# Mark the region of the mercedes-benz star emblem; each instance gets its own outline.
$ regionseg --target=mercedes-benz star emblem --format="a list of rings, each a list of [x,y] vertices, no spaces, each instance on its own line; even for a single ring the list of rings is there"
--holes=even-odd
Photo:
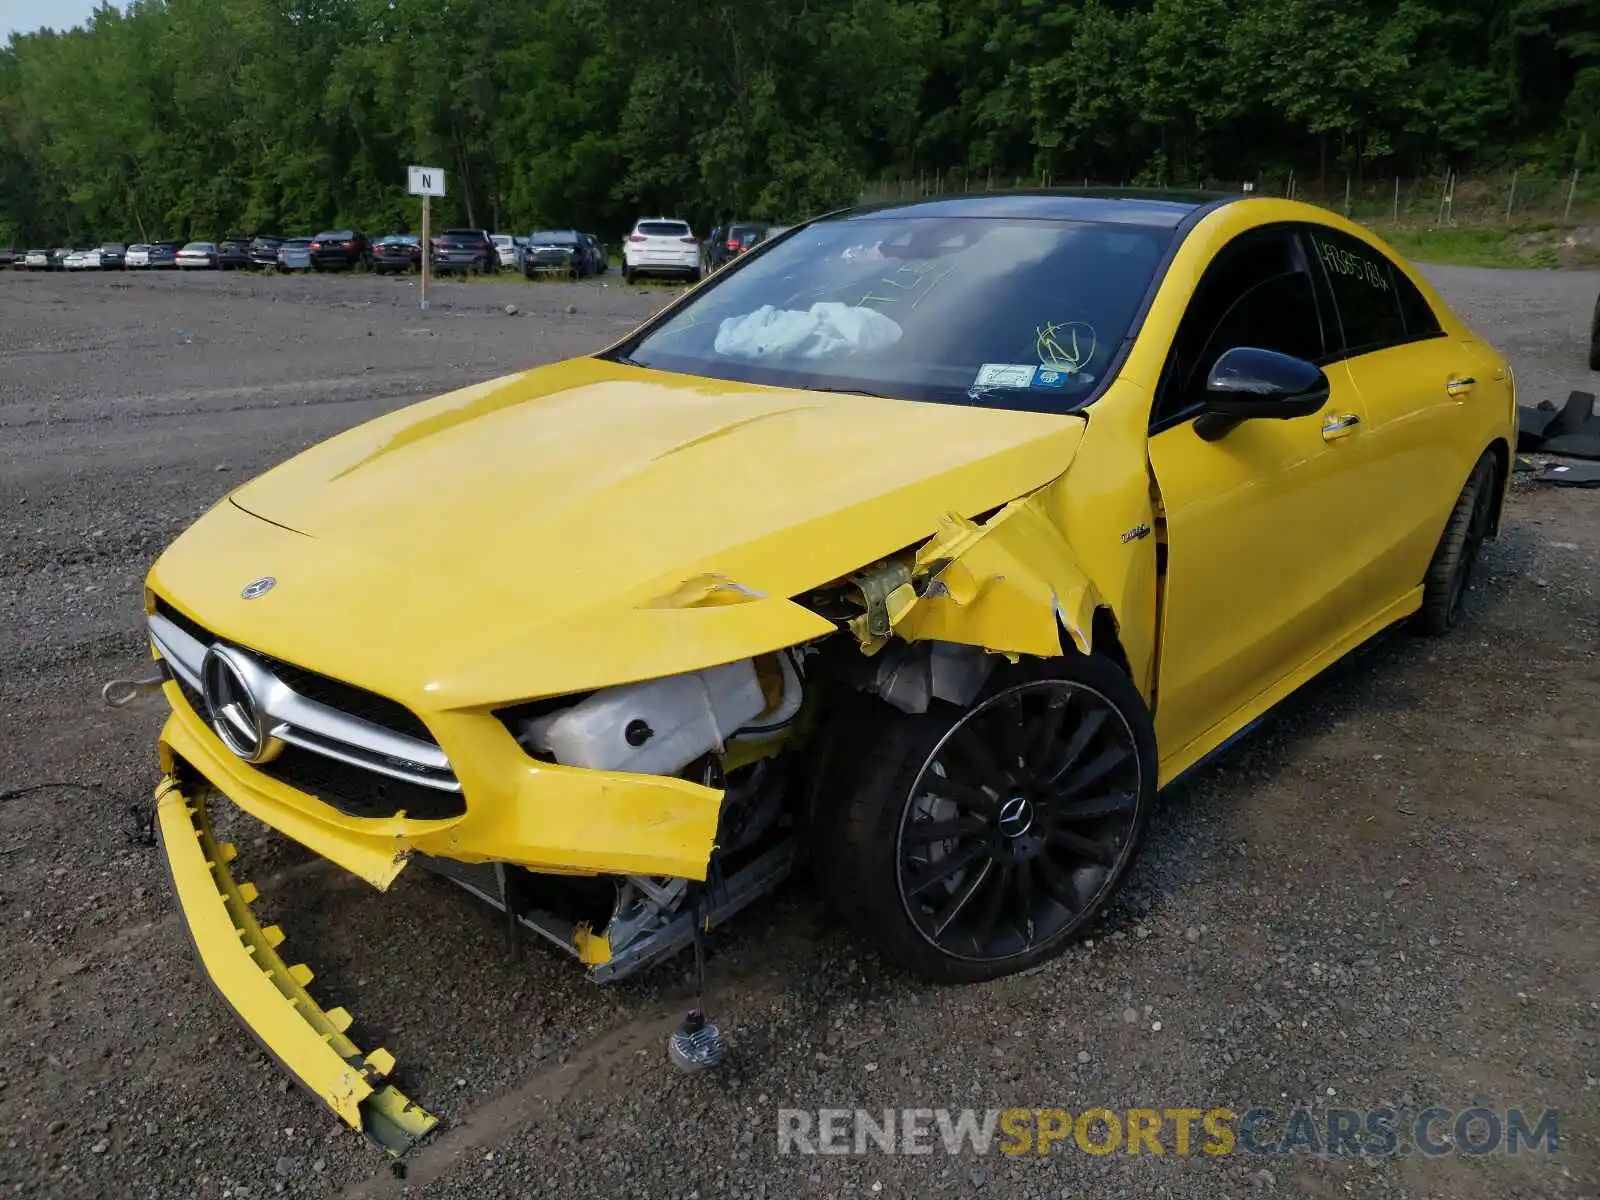
[[[212,727],[227,748],[248,763],[261,764],[276,758],[283,748],[283,743],[272,735],[252,682],[261,676],[260,670],[245,656],[227,646],[215,645],[206,652],[201,669],[202,690]]]
[[[1033,822],[1033,812],[1031,803],[1026,796],[1012,796],[1001,806],[998,819],[998,825],[1001,833],[1008,838],[1019,839],[1028,832]]]
[[[248,583],[241,591],[242,598],[249,600],[256,599],[270,591],[276,584],[275,578],[271,576],[263,576]]]

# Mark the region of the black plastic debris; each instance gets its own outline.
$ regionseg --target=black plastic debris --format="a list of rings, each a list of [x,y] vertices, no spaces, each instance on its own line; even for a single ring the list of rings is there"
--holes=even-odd
[[[1546,463],[1535,476],[1536,481],[1562,487],[1589,488],[1600,488],[1600,463]]]
[[[1518,406],[1519,432],[1517,449],[1524,452],[1533,451],[1570,457],[1600,460],[1600,419],[1594,415],[1596,396],[1591,393],[1574,390],[1570,394],[1564,407],[1559,410],[1547,400],[1536,407]]]

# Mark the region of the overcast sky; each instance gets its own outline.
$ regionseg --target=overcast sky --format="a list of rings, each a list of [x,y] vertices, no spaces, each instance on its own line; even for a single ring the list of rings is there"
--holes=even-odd
[[[32,32],[46,26],[59,30],[82,24],[97,6],[95,0],[0,0],[0,43],[15,32]]]

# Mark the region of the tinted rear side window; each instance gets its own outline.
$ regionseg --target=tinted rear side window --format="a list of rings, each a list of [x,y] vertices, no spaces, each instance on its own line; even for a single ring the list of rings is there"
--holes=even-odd
[[[689,226],[682,222],[660,221],[645,221],[638,224],[637,231],[642,234],[654,236],[687,236],[690,232]]]
[[[1342,352],[1352,355],[1403,343],[1409,339],[1392,265],[1380,252],[1358,240],[1333,230],[1314,228],[1309,231],[1309,239],[1333,293],[1343,336]]]
[[[1396,289],[1408,339],[1418,340],[1442,335],[1443,331],[1436,315],[1422,294],[1405,274],[1397,268],[1393,268],[1391,273]]]

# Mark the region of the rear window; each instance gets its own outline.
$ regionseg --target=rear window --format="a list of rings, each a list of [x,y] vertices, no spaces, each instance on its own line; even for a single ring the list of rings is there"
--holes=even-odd
[[[764,232],[765,226],[740,224],[729,227],[728,240],[736,241],[743,243],[760,237]]]
[[[718,379],[1035,411],[1070,411],[1093,399],[1109,375],[1174,234],[1170,228],[1059,220],[898,216],[818,222],[705,284],[668,318],[624,345],[619,356],[645,366]]]
[[[579,239],[577,234],[571,231],[541,231],[532,235],[529,244],[534,246],[549,245],[573,245],[578,243]]]
[[[303,249],[308,248],[312,239],[304,238],[294,238],[282,243],[282,247],[288,249]]]
[[[637,232],[644,235],[681,237],[689,235],[691,231],[687,223],[675,221],[640,221],[636,227]]]
[[[334,241],[347,240],[353,240],[355,235],[352,231],[344,230],[338,231],[329,231],[317,234],[314,240],[330,240]]]
[[[378,239],[376,245],[382,246],[389,245],[419,245],[420,239],[414,235],[389,235]]]
[[[486,239],[483,231],[471,230],[448,230],[439,235],[440,241],[447,241],[481,243]]]

